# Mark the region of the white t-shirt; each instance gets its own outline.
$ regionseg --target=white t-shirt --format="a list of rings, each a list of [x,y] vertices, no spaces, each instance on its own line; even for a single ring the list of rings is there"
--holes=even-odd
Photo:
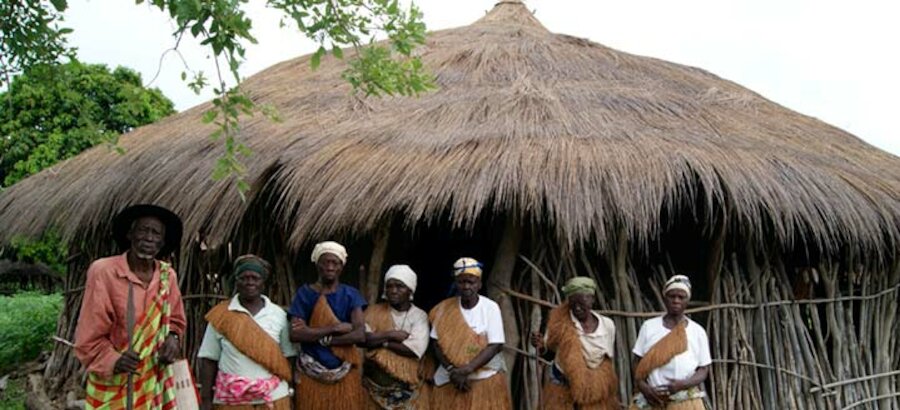
[[[501,312],[498,304],[490,299],[479,295],[478,302],[470,309],[466,309],[459,305],[463,317],[472,330],[477,334],[486,336],[488,344],[505,344],[505,336]],[[469,380],[476,380],[485,379],[492,376],[505,365],[502,358],[502,354],[496,354],[484,368],[469,375]],[[434,377],[435,385],[440,386],[449,382],[449,373],[443,366],[439,366]],[[431,338],[439,340],[439,335],[436,327],[431,327]]]
[[[217,361],[219,371],[235,375],[256,379],[272,377],[272,374],[260,365],[242,353],[212,326],[208,324],[197,357]],[[228,307],[229,310],[248,314],[274,341],[280,345],[282,352],[286,357],[296,356],[297,352],[289,339],[290,327],[287,320],[287,314],[281,307],[273,303],[266,297],[262,296],[265,303],[264,307],[254,316],[245,308],[241,305],[236,294],[231,301]],[[288,383],[283,380],[271,393],[272,400],[277,400],[286,396],[290,393]],[[262,403],[261,400],[254,403]]]
[[[648,383],[654,387],[669,384],[669,380],[680,380],[692,376],[698,367],[706,366],[712,363],[707,334],[701,325],[687,318],[688,323],[686,328],[687,344],[687,350],[677,355],[666,364],[652,371],[648,378]],[[632,352],[637,355],[643,357],[654,345],[672,331],[664,326],[662,316],[645,321],[642,325],[636,342]]]

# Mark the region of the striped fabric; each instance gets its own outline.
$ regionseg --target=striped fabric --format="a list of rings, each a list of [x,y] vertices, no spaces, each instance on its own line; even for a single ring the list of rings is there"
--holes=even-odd
[[[157,362],[157,353],[169,333],[170,304],[168,302],[170,267],[167,263],[161,261],[159,294],[154,297],[152,305],[147,309],[143,317],[137,321],[132,340],[132,346],[141,359],[136,374],[133,378],[134,392],[134,410],[163,410],[176,409],[174,382],[171,366],[160,366]],[[93,372],[89,374],[86,390],[86,409],[118,410],[126,408],[127,376],[123,374],[116,374],[110,377],[102,377]]]

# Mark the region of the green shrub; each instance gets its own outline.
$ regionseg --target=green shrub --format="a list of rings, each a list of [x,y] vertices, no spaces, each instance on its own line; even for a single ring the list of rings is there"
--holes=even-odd
[[[11,239],[10,247],[16,260],[29,263],[42,263],[46,265],[56,274],[63,274],[66,270],[65,262],[67,254],[67,245],[56,231],[51,229],[43,233],[41,237],[36,239],[32,239],[16,236]]]
[[[0,297],[0,374],[4,374],[17,365],[37,358],[41,351],[50,349],[52,345],[51,336],[55,333],[57,321],[62,306],[62,296],[58,294],[45,295],[32,292],[27,292],[8,297]]]
[[[0,392],[0,410],[25,410],[25,401],[26,397],[25,384],[26,382],[24,378],[20,378],[16,379],[10,378],[7,385],[6,389]]]

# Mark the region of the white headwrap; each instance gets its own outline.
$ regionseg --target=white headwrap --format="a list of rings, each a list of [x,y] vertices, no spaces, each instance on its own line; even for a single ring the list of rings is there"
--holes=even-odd
[[[314,248],[311,259],[313,263],[316,263],[323,254],[330,253],[336,256],[341,260],[342,264],[345,264],[348,256],[345,247],[338,243],[333,241],[325,241],[317,244]]]
[[[690,281],[688,277],[684,275],[675,275],[668,279],[666,283],[663,292],[663,296],[671,290],[678,289],[685,291],[687,294],[688,300],[691,296],[691,285]]]
[[[385,287],[388,280],[393,279],[400,281],[414,293],[417,286],[417,274],[407,265],[392,265],[387,271],[385,275]]]

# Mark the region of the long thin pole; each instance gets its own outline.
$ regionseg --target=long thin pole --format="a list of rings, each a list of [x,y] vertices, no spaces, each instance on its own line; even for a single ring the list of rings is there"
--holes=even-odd
[[[128,298],[126,310],[126,319],[128,347],[127,350],[128,352],[132,351],[133,336],[135,321],[135,314],[133,302],[133,284],[129,280],[128,287]],[[134,397],[133,384],[133,375],[130,371],[127,376],[126,405],[126,410],[133,410]]]

